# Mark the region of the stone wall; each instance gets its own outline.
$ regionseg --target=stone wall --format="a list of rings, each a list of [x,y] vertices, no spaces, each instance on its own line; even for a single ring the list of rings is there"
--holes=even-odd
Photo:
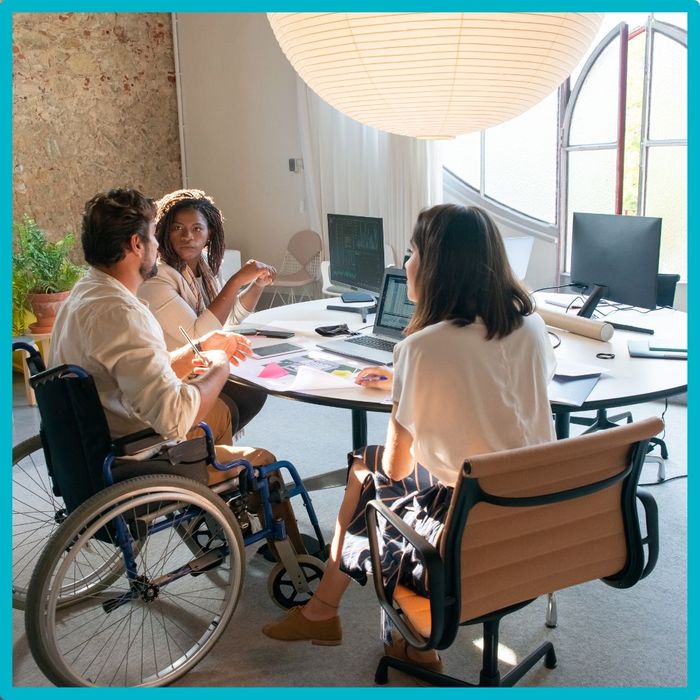
[[[26,212],[53,238],[71,230],[79,233],[82,206],[94,193],[117,186],[135,187],[154,197],[181,186],[179,137],[173,49],[170,15],[165,13],[16,13],[13,20],[13,221],[18,221]]]

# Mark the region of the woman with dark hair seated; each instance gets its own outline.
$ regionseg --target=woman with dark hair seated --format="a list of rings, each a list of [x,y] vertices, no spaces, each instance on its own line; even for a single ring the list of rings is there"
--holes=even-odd
[[[554,355],[543,320],[535,314],[528,294],[512,274],[498,229],[484,210],[449,204],[432,207],[419,213],[410,244],[411,255],[406,264],[408,298],[417,304],[405,337],[394,349],[394,374],[386,368],[365,368],[356,380],[367,387],[392,389],[393,407],[384,446],[368,446],[350,454],[348,481],[338,516],[327,567],[315,594],[305,606],[293,609],[282,619],[263,628],[265,635],[283,641],[304,640],[327,645],[340,644],[342,637],[338,608],[351,578],[365,584],[370,563],[364,512],[366,501],[379,498],[432,543],[438,541],[462,461],[473,455],[546,442],[556,438],[546,389],[555,367]],[[428,596],[419,559],[403,540],[384,535],[383,574],[389,584],[399,582]],[[439,670],[442,665],[436,651],[418,651],[401,638],[393,639],[389,627],[382,632],[386,653]]]
[[[138,292],[139,298],[146,302],[162,327],[168,350],[180,347],[184,340],[179,327],[183,327],[191,338],[197,339],[212,331],[240,323],[255,307],[264,288],[275,280],[276,271],[272,266],[250,259],[225,282],[219,274],[225,248],[223,215],[212,199],[200,190],[178,190],[164,196],[158,203],[155,234],[159,244],[158,274],[142,284]],[[231,412],[234,434],[240,431],[261,409],[266,399],[265,392],[227,382],[220,396]]]

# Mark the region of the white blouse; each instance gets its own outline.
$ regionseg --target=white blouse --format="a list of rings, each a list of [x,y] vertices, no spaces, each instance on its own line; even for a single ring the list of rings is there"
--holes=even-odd
[[[543,321],[536,313],[524,318],[523,325],[504,338],[485,340],[486,327],[479,318],[471,325],[460,327],[446,321],[427,327],[409,336],[395,346],[393,400],[397,404],[396,419],[413,437],[413,458],[446,485],[453,487],[464,460],[470,456],[551,441],[555,435],[547,388],[557,363]]]
[[[150,309],[162,327],[167,347],[169,351],[182,347],[186,343],[178,326],[183,327],[191,338],[196,339],[214,330],[220,330],[225,326],[238,324],[251,313],[243,305],[238,297],[225,324],[221,324],[217,317],[207,309],[197,314],[197,298],[181,273],[161,261],[158,265],[158,275],[145,281],[138,290],[138,297],[147,303]],[[217,275],[218,293],[223,285],[221,277]],[[204,292],[200,284],[200,292]]]

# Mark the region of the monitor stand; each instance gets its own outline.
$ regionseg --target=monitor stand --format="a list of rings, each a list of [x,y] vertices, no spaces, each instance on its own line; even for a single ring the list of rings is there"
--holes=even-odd
[[[592,288],[585,302],[579,311],[577,315],[581,317],[591,318],[598,304],[608,290],[607,286],[595,284]]]
[[[367,320],[368,314],[375,313],[377,309],[377,300],[367,293],[366,298],[367,301],[373,301],[372,305],[360,306],[349,306],[337,304],[329,304],[325,307],[329,310],[341,311],[355,313],[359,313],[364,324]],[[359,298],[357,301],[361,301]],[[363,302],[366,299],[362,299]]]

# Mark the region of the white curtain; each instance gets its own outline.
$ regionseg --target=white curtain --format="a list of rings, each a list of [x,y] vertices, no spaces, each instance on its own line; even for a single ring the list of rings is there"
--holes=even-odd
[[[384,242],[392,247],[396,263],[400,264],[408,244],[417,214],[422,208],[442,202],[442,168],[436,143],[387,133],[361,124],[337,111],[320,98],[297,76],[298,113],[310,227],[321,234],[324,242],[324,258],[328,258],[327,213],[379,217],[383,219]]]

